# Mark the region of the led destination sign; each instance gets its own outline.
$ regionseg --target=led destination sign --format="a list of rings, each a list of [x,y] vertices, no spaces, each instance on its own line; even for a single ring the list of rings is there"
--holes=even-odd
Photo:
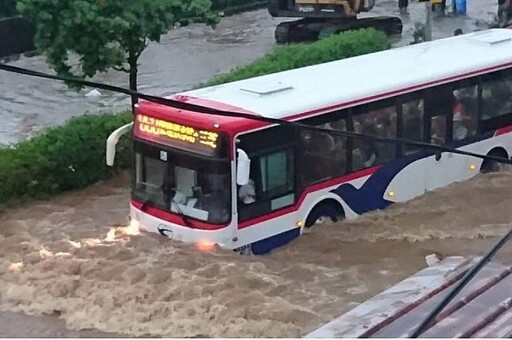
[[[211,155],[216,153],[221,139],[219,133],[211,131],[196,128],[189,126],[139,114],[137,115],[135,131],[140,136],[155,142],[175,146],[192,151],[196,151]]]

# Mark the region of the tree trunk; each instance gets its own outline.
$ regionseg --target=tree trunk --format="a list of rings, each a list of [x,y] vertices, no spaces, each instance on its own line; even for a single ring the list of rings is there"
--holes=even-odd
[[[128,61],[130,69],[129,76],[129,84],[130,90],[135,91],[137,91],[137,76],[138,72],[137,63],[137,57],[134,55],[130,54]],[[132,108],[132,112],[135,113],[134,107],[137,103],[138,101],[138,97],[134,95],[131,96]]]

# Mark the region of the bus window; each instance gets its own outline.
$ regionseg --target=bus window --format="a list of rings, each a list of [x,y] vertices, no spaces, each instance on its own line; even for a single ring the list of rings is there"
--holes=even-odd
[[[162,187],[166,178],[167,163],[157,158],[156,153],[150,154],[143,154],[137,150],[135,154],[135,191],[140,192],[141,197],[147,200],[151,199],[152,203],[161,208],[165,208],[166,202]]]
[[[436,115],[438,116],[431,117],[431,135],[430,133],[431,138],[430,143],[438,145],[442,145],[446,143],[446,122],[447,116],[445,115]]]
[[[506,114],[512,113],[512,70],[505,70],[496,72],[483,76],[482,89],[483,110],[481,119],[486,120]]]
[[[385,100],[385,101],[364,105],[354,109],[353,125],[354,132],[372,136],[393,138],[397,136],[397,109],[394,100]],[[395,145],[391,143],[378,142],[365,139],[354,139],[353,143],[352,160],[352,170],[358,170],[387,162],[395,157]]]
[[[417,99],[406,101],[402,103],[402,138],[408,140],[420,142],[423,141],[424,129],[424,100],[420,98]],[[403,155],[408,155],[420,149],[417,147],[408,145],[404,145],[403,150]]]
[[[251,156],[251,178],[248,184],[239,188],[238,193],[238,205],[239,217],[241,221],[250,219],[293,204],[295,203],[295,182],[294,153],[292,148],[275,152],[258,156]]]
[[[300,132],[299,137],[300,143],[302,150],[300,161],[301,175],[301,183],[303,187],[313,183],[328,179],[345,174],[347,169],[347,138],[343,136],[331,134],[326,132],[305,129]],[[337,112],[319,119],[312,119],[304,121],[305,124],[332,130],[347,131],[346,113],[342,112]]]
[[[295,169],[294,128],[286,126],[278,126],[240,136],[239,146],[246,151],[251,160],[250,179],[248,185],[238,186],[238,208],[240,222],[268,213],[272,211],[295,203]]]
[[[424,93],[424,103],[425,127],[426,141],[433,144],[440,145],[448,143],[452,137],[452,124],[447,124],[452,118],[452,112],[455,104],[453,92],[453,84],[451,83],[427,89]]]
[[[478,84],[470,85],[471,80],[464,80],[469,84],[465,86],[457,86],[453,92],[454,102],[452,114],[453,125],[452,130],[452,140],[455,141],[464,139],[475,135],[477,128],[478,104]]]
[[[261,191],[264,196],[271,197],[278,196],[290,192],[293,188],[294,181],[293,166],[293,154],[289,149],[284,151],[281,151],[264,156],[259,157],[260,175],[259,179]]]

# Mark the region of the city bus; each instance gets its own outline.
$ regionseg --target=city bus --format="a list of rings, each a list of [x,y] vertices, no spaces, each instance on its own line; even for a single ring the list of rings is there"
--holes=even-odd
[[[395,202],[403,202],[454,182],[466,180],[481,172],[497,170],[497,164],[488,160],[447,152],[438,152],[415,146],[372,141],[285,124],[274,124],[252,119],[193,112],[142,100],[136,107],[133,122],[114,131],[107,141],[107,164],[113,164],[116,143],[123,134],[132,132],[134,156],[130,218],[140,229],[161,234],[174,240],[201,245],[215,245],[240,252],[264,254],[298,237],[303,230],[326,219],[334,221],[354,218],[366,212],[383,209]],[[243,113],[343,131],[383,137],[393,137],[451,147],[480,154],[509,158],[512,151],[512,30],[491,29],[282,72],[176,94],[171,99],[212,109]]]

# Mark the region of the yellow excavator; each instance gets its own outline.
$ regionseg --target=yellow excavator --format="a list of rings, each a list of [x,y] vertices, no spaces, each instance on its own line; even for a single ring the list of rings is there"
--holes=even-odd
[[[276,42],[279,44],[294,42],[314,41],[323,36],[348,30],[364,28],[374,28],[383,31],[389,35],[397,35],[402,33],[402,21],[397,17],[380,16],[380,17],[357,18],[358,14],[362,12],[368,12],[375,6],[375,0],[269,0],[268,11],[272,17],[301,17],[299,20],[280,23],[276,28],[275,33]]]

